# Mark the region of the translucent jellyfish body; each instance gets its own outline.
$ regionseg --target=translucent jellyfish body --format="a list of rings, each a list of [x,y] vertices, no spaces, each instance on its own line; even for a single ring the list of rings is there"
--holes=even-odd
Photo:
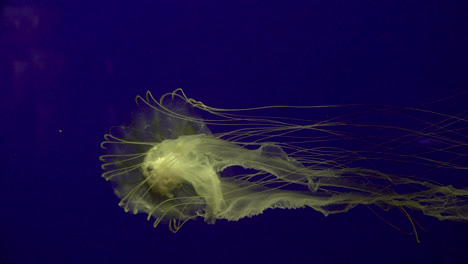
[[[102,145],[106,153],[99,158],[103,161],[104,179],[111,181],[125,211],[148,214],[148,219],[155,218],[154,226],[165,221],[174,233],[188,220],[200,217],[212,225],[218,218],[233,221],[260,214],[270,208],[296,208],[309,207],[326,215],[345,212],[358,205],[375,206],[385,210],[399,208],[413,222],[407,208],[443,220],[468,221],[468,190],[465,178],[454,181],[450,174],[467,176],[467,119],[460,115],[452,116],[409,107],[352,105],[348,106],[275,106],[246,109],[222,109],[209,107],[184,95],[183,90],[179,89],[156,100],[149,92],[143,97],[136,98],[139,108],[131,125],[111,128]],[[379,170],[388,163],[394,170],[390,172]],[[297,113],[301,116],[283,116]]]

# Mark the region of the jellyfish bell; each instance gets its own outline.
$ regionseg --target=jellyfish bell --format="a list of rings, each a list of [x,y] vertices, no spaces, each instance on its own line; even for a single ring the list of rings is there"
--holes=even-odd
[[[131,125],[111,128],[101,145],[107,151],[101,158],[104,178],[113,183],[115,193],[121,200],[119,205],[129,212],[148,214],[148,219],[155,218],[154,227],[164,221],[174,233],[190,219],[201,217],[209,224],[221,219],[232,221],[254,216],[272,208],[296,208],[309,207],[326,215],[346,212],[358,205],[375,206],[385,210],[399,208],[415,228],[413,219],[406,209],[418,211],[441,220],[468,221],[468,189],[466,183],[440,183],[429,177],[434,171],[447,173],[454,171],[466,174],[467,154],[466,131],[468,120],[461,116],[451,116],[411,107],[354,105],[350,106],[275,106],[244,109],[227,109],[213,108],[186,96],[180,88],[156,100],[149,91],[144,98],[137,95],[138,110]],[[328,117],[322,120],[294,116],[288,117],[277,115],[276,110],[281,114],[286,110],[310,113],[311,117],[321,117],[316,113],[326,109]],[[417,168],[406,175],[396,171],[390,173],[379,169],[382,162],[403,168],[410,164]],[[387,117],[398,122],[381,122]],[[344,110],[329,116],[334,110]]]

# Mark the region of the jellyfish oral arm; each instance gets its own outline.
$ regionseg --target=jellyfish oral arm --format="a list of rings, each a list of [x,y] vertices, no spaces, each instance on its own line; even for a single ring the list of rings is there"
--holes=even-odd
[[[201,214],[207,222],[213,223],[217,219],[237,220],[241,218],[254,216],[270,208],[298,208],[307,206],[326,214],[345,212],[360,204],[376,204],[385,208],[404,206],[442,219],[451,218],[450,208],[458,206],[459,201],[453,201],[442,208],[441,203],[450,202],[448,198],[461,191],[450,186],[440,187],[427,182],[420,182],[395,176],[386,175],[376,171],[361,168],[332,170],[328,169],[316,170],[305,167],[300,163],[286,155],[279,147],[267,143],[255,150],[247,149],[230,142],[208,135],[200,134],[189,136],[182,136],[174,140],[166,140],[155,146],[148,154],[142,167],[143,171],[158,172],[147,175],[152,190],[170,198],[175,197],[175,191],[184,184],[190,184],[198,195],[206,202],[205,212]],[[241,166],[246,169],[254,169],[268,176],[257,179],[236,176],[220,177],[220,172],[231,166]],[[400,184],[420,185],[423,190],[412,193],[397,193],[392,187]]]

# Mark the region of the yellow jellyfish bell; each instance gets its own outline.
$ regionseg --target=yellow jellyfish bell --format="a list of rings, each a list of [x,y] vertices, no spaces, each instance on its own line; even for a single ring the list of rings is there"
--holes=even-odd
[[[210,107],[186,96],[181,88],[156,100],[149,91],[145,97],[137,96],[138,110],[131,125],[112,127],[101,145],[105,152],[101,157],[104,178],[113,183],[115,193],[121,200],[120,205],[127,212],[148,214],[148,219],[155,218],[154,227],[163,221],[175,233],[188,220],[200,217],[212,225],[218,218],[233,221],[257,215],[270,208],[296,208],[309,207],[326,215],[346,212],[358,205],[376,206],[386,210],[397,208],[402,211],[416,229],[407,208],[443,220],[468,221],[468,186],[464,185],[442,184],[429,178],[430,172],[449,173],[455,171],[467,175],[467,136],[468,120],[461,116],[453,116],[410,107],[359,105],[337,106],[272,106],[243,109],[223,109]],[[318,111],[344,109],[346,113],[318,120],[282,116],[283,113],[299,111],[314,116]],[[406,174],[382,172],[377,166],[382,161],[401,168],[410,163],[418,169]],[[404,125],[378,122],[389,116],[411,120]]]

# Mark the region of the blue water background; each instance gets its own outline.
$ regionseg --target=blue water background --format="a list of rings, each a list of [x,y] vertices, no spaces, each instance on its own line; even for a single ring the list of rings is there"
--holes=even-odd
[[[207,225],[201,220],[188,223],[178,234],[172,234],[165,225],[154,229],[144,215],[124,214],[109,184],[100,177],[99,145],[110,126],[128,123],[135,106],[134,97],[150,90],[156,97],[180,87],[190,96],[211,106],[223,108],[241,108],[266,105],[383,104],[415,106],[468,90],[468,1],[199,1],[55,1],[39,0],[32,3],[25,1],[5,1],[0,4],[0,44],[1,164],[0,263],[468,263],[468,225],[429,218],[413,213],[428,232],[420,231],[421,243],[387,225],[363,206],[346,213],[327,217],[311,209],[289,210],[269,210],[260,216],[235,222],[219,221],[214,225]],[[457,114],[468,110],[465,95],[434,107],[435,111]],[[409,224],[397,211],[386,216],[407,231],[411,231]]]

